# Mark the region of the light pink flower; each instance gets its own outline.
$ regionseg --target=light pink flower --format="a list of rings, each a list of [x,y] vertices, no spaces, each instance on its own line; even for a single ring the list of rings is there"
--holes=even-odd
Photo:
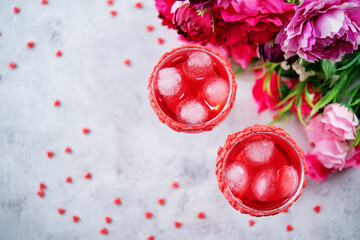
[[[316,155],[313,155],[308,153],[308,154],[305,155],[305,159],[307,164],[309,168],[308,176],[313,179],[315,179],[318,183],[327,179],[330,173],[334,172],[334,170],[332,169],[325,168],[322,164],[318,159]]]

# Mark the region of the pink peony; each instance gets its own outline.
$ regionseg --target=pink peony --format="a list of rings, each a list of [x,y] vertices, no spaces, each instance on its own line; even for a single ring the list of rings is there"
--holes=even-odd
[[[295,8],[295,15],[286,25],[283,32],[281,44],[286,59],[291,57],[297,55],[312,63],[319,59],[327,59],[331,61],[340,61],[343,55],[351,53],[358,48],[358,44],[360,44],[360,0],[303,0],[301,4]]]
[[[315,179],[318,183],[327,179],[330,173],[334,172],[335,171],[324,167],[320,161],[318,159],[316,155],[313,155],[308,153],[308,154],[305,155],[305,159],[309,169],[308,175],[309,177]]]
[[[174,15],[171,11],[171,9],[173,5],[176,1],[174,0],[155,0],[155,6],[159,13],[159,15],[158,17],[162,19],[162,25],[165,25],[169,27],[170,28],[174,28],[174,26],[172,22],[173,15]]]

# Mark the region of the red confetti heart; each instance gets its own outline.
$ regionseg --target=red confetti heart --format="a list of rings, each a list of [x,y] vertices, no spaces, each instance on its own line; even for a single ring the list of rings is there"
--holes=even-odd
[[[106,228],[102,228],[100,231],[101,234],[107,235],[108,234],[108,230]]]
[[[175,228],[180,228],[182,225],[182,223],[180,222],[175,221],[174,224]]]
[[[71,177],[67,177],[66,180],[67,183],[72,183],[73,181]]]
[[[58,208],[58,210],[59,214],[63,215],[65,213],[65,209],[61,208]]]
[[[206,216],[204,212],[199,212],[198,215],[199,220],[200,219],[204,219]]]
[[[110,217],[105,217],[105,222],[109,224],[110,223],[112,222],[112,218]]]
[[[121,199],[117,197],[118,198],[115,198],[113,202],[118,205],[122,204],[121,203]]]
[[[252,219],[249,219],[248,224],[249,222],[249,226],[253,226],[255,223],[256,222]]]
[[[64,153],[72,153],[72,151],[70,147],[66,147],[64,151],[66,152]]]
[[[63,55],[62,50],[61,52],[60,50],[56,52],[56,56],[59,57],[61,57]]]
[[[82,130],[83,134],[89,134],[90,133],[90,129],[86,128],[83,128]]]
[[[157,39],[159,44],[162,45],[163,44],[165,40],[163,38],[159,38]]]
[[[38,191],[37,194],[40,198],[43,198],[45,193],[42,191]]]
[[[150,25],[147,26],[147,31],[150,32],[152,32],[154,30],[154,26]]]
[[[91,179],[92,176],[91,173],[87,172],[84,176],[84,178],[89,179]]]
[[[124,62],[124,65],[129,66],[131,65],[131,61],[129,59],[125,59],[127,60],[124,60],[123,64]]]
[[[117,11],[113,10],[111,11],[110,12],[111,16],[115,17],[116,15],[117,17]]]
[[[164,198],[160,198],[159,197],[158,202],[160,205],[164,205],[165,203],[165,199]]]
[[[109,6],[113,5],[114,2],[112,0],[108,0],[107,3]]]
[[[20,12],[20,8],[16,7],[14,7],[13,10],[14,13],[17,14]]]
[[[54,104],[52,105],[56,106],[60,106],[61,104],[62,103],[58,100],[55,100]]]
[[[77,216],[75,215],[72,217],[74,222],[76,223],[81,219]]]
[[[9,63],[9,68],[11,69],[15,69],[17,66],[17,64],[12,62]]]
[[[154,240],[155,239],[153,235],[151,235],[146,239],[149,240]]]
[[[45,5],[49,3],[48,2],[47,0],[42,0],[41,3],[41,4]]]
[[[321,206],[319,205],[315,205],[317,206],[314,206],[313,210],[317,213],[319,213],[321,209]]]
[[[27,45],[28,48],[31,49],[34,47],[34,42],[28,42]]]
[[[46,189],[46,185],[44,183],[40,183],[39,188],[41,189],[39,190],[43,190]]]
[[[179,183],[175,181],[175,182],[172,183],[172,187],[175,188],[179,188]]]
[[[286,231],[292,231],[293,229],[292,225],[288,224],[286,227]]]
[[[152,218],[153,214],[150,212],[145,212],[145,217],[148,219]]]
[[[52,158],[54,155],[55,154],[51,151],[48,151],[47,154],[48,158]]]
[[[143,8],[143,4],[141,2],[137,2],[135,5],[136,8],[141,9]]]

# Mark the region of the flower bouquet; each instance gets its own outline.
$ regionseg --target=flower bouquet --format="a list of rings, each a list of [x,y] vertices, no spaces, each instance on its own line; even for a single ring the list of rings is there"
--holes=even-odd
[[[258,108],[259,113],[267,109],[274,113],[274,122],[295,114],[304,126],[309,141],[315,148],[304,156],[309,167],[309,176],[320,182],[326,179],[331,174],[350,167],[360,167],[360,130],[358,118],[360,117],[360,51],[358,47],[360,40],[360,0],[287,0],[189,0],[185,1],[165,0],[154,0],[163,24],[177,31],[181,40],[213,48],[237,64],[243,69],[252,67],[257,77],[253,89],[253,96]]]

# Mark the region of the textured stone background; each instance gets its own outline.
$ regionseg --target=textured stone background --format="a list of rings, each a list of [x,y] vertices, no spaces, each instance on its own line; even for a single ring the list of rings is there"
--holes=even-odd
[[[83,239],[145,239],[151,234],[158,239],[359,239],[360,233],[360,170],[351,169],[331,177],[326,182],[319,184],[311,180],[301,197],[286,214],[257,219],[253,227],[248,226],[249,216],[240,214],[231,208],[218,190],[214,171],[217,148],[224,144],[227,135],[257,123],[267,124],[272,116],[267,113],[257,115],[251,92],[253,81],[237,80],[239,85],[235,106],[226,120],[211,132],[189,135],[174,132],[158,121],[148,102],[146,84],[153,66],[164,52],[181,44],[177,39],[176,32],[161,26],[153,1],[143,1],[144,9],[136,9],[132,0],[116,0],[113,6],[108,6],[105,0],[50,0],[48,5],[41,5],[39,0],[0,0],[0,139],[0,240]],[[294,120],[290,120],[283,127],[297,140],[304,150],[310,150],[301,126]],[[46,183],[48,187],[43,200],[36,195],[40,181]],[[312,209],[317,203],[322,205],[322,213],[316,214]],[[207,218],[199,221],[196,216],[199,211],[205,211]],[[165,206],[159,206],[156,200],[161,196],[167,199]],[[98,232],[104,226],[108,227],[109,235],[105,237]],[[154,217],[149,220],[144,217],[144,211],[153,211]],[[90,180],[83,179],[83,174],[89,170],[94,177]],[[175,220],[182,222],[184,226],[177,230],[172,225]],[[8,65],[11,60],[19,65],[16,70],[10,70]],[[85,136],[81,131],[84,126],[91,128],[91,134]],[[62,105],[58,109],[53,106],[54,99],[61,99]],[[119,207],[112,202],[117,195],[123,200]],[[30,50],[26,47],[27,41],[35,41],[35,48]],[[180,183],[180,189],[173,189],[170,185],[174,180]],[[57,207],[64,207],[67,212],[62,216],[57,213]],[[82,219],[75,225],[71,217],[74,213]],[[49,160],[46,155],[47,150],[55,151],[55,156]],[[127,58],[132,60],[131,68],[124,66],[123,61]],[[114,221],[109,225],[105,224],[104,219],[108,214]],[[73,154],[65,154],[63,149],[69,145],[73,150]],[[285,228],[289,222],[295,229],[291,232],[286,232]],[[22,12],[13,15],[13,6],[19,6]],[[150,33],[145,30],[149,23],[156,28]],[[64,51],[61,58],[54,57],[58,49]],[[157,43],[158,36],[165,39],[163,46]],[[74,181],[71,185],[64,181],[70,175]],[[111,17],[110,10],[117,10],[118,16]]]

